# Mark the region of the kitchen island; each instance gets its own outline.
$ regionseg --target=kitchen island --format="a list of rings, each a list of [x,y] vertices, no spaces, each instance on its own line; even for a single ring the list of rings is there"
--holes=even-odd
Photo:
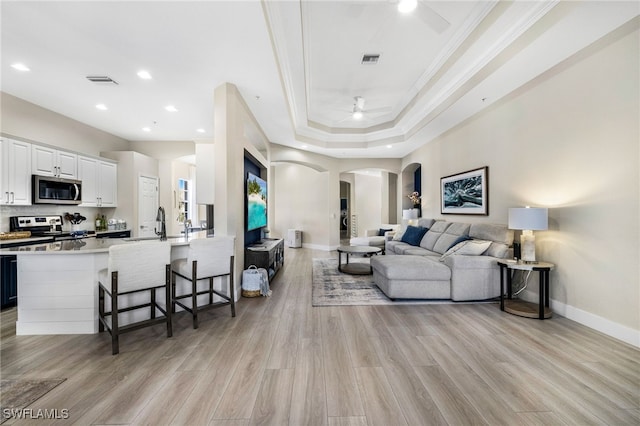
[[[86,238],[75,240],[59,241],[2,249],[0,254],[17,255],[18,297],[16,335],[73,334],[89,334],[98,332],[98,271],[107,267],[109,247],[119,244],[127,244],[144,240],[144,244],[156,244],[160,239],[138,239],[134,238],[120,239],[104,239]],[[171,260],[186,257],[189,243],[193,239],[207,237],[206,231],[189,234],[188,239],[184,237],[168,237],[172,247]],[[145,312],[130,312],[130,318],[123,318],[123,324],[136,320]]]

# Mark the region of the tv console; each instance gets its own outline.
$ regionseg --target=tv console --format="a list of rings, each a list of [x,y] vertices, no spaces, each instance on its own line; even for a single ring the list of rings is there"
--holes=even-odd
[[[251,244],[245,248],[245,269],[254,264],[258,268],[263,268],[267,270],[270,282],[283,265],[284,261],[284,239],[263,239],[258,242]]]

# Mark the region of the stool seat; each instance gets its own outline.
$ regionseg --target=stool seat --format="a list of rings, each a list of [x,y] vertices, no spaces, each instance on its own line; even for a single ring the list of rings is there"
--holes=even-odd
[[[197,329],[199,325],[198,312],[206,309],[230,305],[232,317],[235,317],[234,257],[235,247],[235,237],[216,236],[216,237],[194,240],[190,242],[187,258],[174,260],[171,265],[172,274],[171,285],[171,311],[175,312],[178,307],[192,314],[193,329]],[[220,285],[225,277],[228,285],[228,289],[214,287],[214,278]]]
[[[119,354],[119,338],[120,334],[160,323],[167,323],[167,338],[172,336],[171,314],[170,309],[170,253],[171,247],[168,242],[140,242],[110,246],[109,251],[108,268],[98,271],[98,289],[99,331],[102,332],[106,329],[112,336],[112,354]],[[162,304],[157,299],[157,293],[161,293]],[[149,309],[148,316],[140,311]],[[157,311],[162,315],[157,317]]]

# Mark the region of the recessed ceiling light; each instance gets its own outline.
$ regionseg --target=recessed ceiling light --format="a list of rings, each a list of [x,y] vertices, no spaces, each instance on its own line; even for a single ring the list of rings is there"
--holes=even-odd
[[[150,132],[151,130],[151,128],[147,127],[143,127],[142,130],[146,132]]]
[[[29,69],[27,66],[22,63],[15,63],[11,65],[13,68],[19,71],[30,71],[30,67]]]
[[[139,78],[147,80],[152,79],[152,77],[150,73],[148,71],[144,70],[140,70],[137,74]]]
[[[402,13],[409,13],[416,9],[417,5],[417,0],[400,0],[398,4],[398,11]]]
[[[362,111],[357,110],[353,112],[353,119],[358,120],[362,119],[363,118],[363,114]]]
[[[303,149],[307,149],[308,146],[306,145],[301,145],[302,150]]]
[[[173,105],[169,105],[165,107],[165,111],[166,110],[170,112],[176,112],[178,111],[176,107]]]
[[[195,130],[199,133],[205,133],[205,129],[201,128],[197,128],[199,129]]]
[[[390,149],[391,147],[392,149],[392,145],[387,145],[386,147]]]
[[[105,111],[109,109],[108,108],[105,104],[100,103],[95,106],[97,109]]]

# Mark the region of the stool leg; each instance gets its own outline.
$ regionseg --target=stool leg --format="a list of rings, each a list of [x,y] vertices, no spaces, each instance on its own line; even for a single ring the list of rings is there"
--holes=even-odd
[[[210,277],[209,280],[209,303],[210,305],[213,304],[213,277]]]
[[[192,284],[192,308],[193,328],[196,329],[198,328],[197,303],[197,261],[193,261],[192,266],[192,274],[191,278]]]
[[[231,256],[230,260],[229,279],[229,293],[231,309],[232,317],[236,316],[235,301],[235,297],[234,274],[234,256]]]
[[[175,310],[176,290],[176,275],[172,273],[171,286],[171,290],[170,288],[171,294],[171,312],[175,314]]]
[[[98,321],[99,327],[99,332],[103,332],[104,330],[104,326],[103,322],[104,316],[104,289],[99,284],[99,323]]]
[[[172,301],[171,294],[171,269],[170,265],[166,265],[165,282],[165,305],[167,325],[167,337],[172,337],[172,312],[171,299]]]
[[[119,353],[119,335],[118,312],[118,285],[117,270],[112,273],[112,281],[111,304],[111,308],[112,328],[111,332],[112,342],[112,354],[115,355]]]

